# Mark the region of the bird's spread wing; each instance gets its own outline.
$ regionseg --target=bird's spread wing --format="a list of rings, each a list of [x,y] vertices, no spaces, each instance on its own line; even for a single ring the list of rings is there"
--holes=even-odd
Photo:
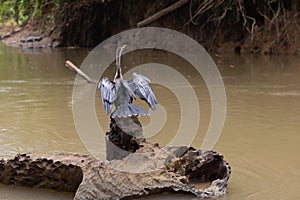
[[[150,81],[146,76],[137,73],[133,73],[133,78],[130,82],[130,85],[133,89],[135,93],[136,94],[143,100],[145,100],[151,108],[153,110],[155,110],[156,109],[157,101],[155,96],[152,90],[149,85]]]
[[[112,108],[112,105],[115,99],[116,95],[115,83],[111,81],[106,77],[102,79],[101,79],[98,84],[98,87],[100,91],[102,99],[102,101],[106,114],[109,114]]]

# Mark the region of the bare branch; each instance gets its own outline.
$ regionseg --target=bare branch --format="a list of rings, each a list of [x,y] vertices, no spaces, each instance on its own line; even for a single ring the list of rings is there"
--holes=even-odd
[[[152,23],[153,22],[166,15],[177,9],[186,4],[189,0],[180,0],[175,3],[164,9],[145,19],[137,23],[137,27],[143,27],[147,25]]]
[[[65,66],[72,70],[73,70],[79,75],[83,78],[89,83],[97,83],[97,82],[93,80],[87,75],[79,69],[76,65],[71,62],[72,61],[67,60],[65,63]]]

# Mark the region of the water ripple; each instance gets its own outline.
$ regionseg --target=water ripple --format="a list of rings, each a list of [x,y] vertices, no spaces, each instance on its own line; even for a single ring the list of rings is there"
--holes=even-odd
[[[22,80],[0,80],[0,83],[24,83],[28,81]]]
[[[10,92],[10,90],[14,89],[11,87],[1,87],[0,89],[0,93],[6,93]]]
[[[272,92],[268,93],[269,95],[276,96],[300,96],[300,91],[285,91],[283,92]]]

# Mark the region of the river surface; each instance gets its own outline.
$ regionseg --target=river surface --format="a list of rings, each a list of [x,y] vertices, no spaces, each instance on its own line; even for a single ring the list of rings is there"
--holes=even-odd
[[[222,134],[213,149],[223,154],[232,167],[232,174],[229,181],[227,195],[216,199],[222,200],[259,199],[263,200],[286,199],[299,199],[300,195],[300,117],[300,58],[296,56],[261,56],[215,55],[214,59],[222,75],[225,86],[227,98],[227,114]],[[64,66],[65,60],[69,59],[79,65],[90,51],[87,49],[58,49],[24,50],[0,46],[0,157],[11,157],[18,153],[30,152],[39,154],[65,152],[89,153],[77,132],[73,120],[72,106],[73,102],[72,95],[75,74]],[[191,88],[195,91],[201,114],[199,129],[193,141],[192,145],[200,148],[210,120],[211,106],[209,95],[204,83],[191,68],[185,66],[184,62],[164,53],[155,52],[149,56],[158,60],[166,59],[163,63],[173,66],[191,82]],[[150,141],[168,144],[178,128],[181,117],[179,106],[194,106],[187,103],[183,104],[176,98],[176,94],[172,90],[158,84],[153,84],[152,87],[162,107],[159,112],[167,112],[166,123],[157,134],[145,132]],[[60,193],[47,190],[20,188],[16,188],[9,186],[0,186],[0,200],[72,199],[74,194],[66,193]],[[124,56],[124,68],[146,62],[149,51],[144,54],[130,55]],[[104,114],[98,92],[95,95],[97,114],[101,126],[104,130],[108,128],[108,117]],[[194,197],[181,195],[164,195],[151,197],[146,199],[194,199]],[[142,116],[141,121],[146,128],[151,123],[151,118]],[[99,144],[100,157],[105,158],[104,144]],[[104,71],[108,77],[113,78],[114,68]],[[180,84],[174,86],[184,90],[186,86]],[[146,108],[142,102],[136,102],[142,107]],[[154,76],[158,71],[149,73]]]

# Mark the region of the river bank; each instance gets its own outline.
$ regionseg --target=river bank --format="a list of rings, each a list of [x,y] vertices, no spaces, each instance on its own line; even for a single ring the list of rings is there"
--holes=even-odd
[[[188,35],[200,43],[207,51],[219,53],[226,52],[239,53],[270,54],[294,54],[298,55],[300,52],[300,35],[299,37],[300,26],[299,7],[297,1],[280,1],[242,2],[235,0],[227,2],[220,0],[214,1],[206,0],[198,2],[186,0],[170,0],[166,1],[156,0],[149,1],[143,0],[137,2],[133,0],[122,2],[124,1],[107,0],[99,1],[94,0],[90,1],[83,1],[61,2],[58,9],[49,13],[49,9],[41,15],[33,17],[20,29],[15,29],[8,31],[0,30],[2,38],[1,41],[7,45],[26,48],[71,46],[86,47],[94,47],[109,37],[123,31],[139,27],[150,26],[160,27],[172,29]],[[31,42],[21,42],[32,36],[43,38],[39,41]]]

